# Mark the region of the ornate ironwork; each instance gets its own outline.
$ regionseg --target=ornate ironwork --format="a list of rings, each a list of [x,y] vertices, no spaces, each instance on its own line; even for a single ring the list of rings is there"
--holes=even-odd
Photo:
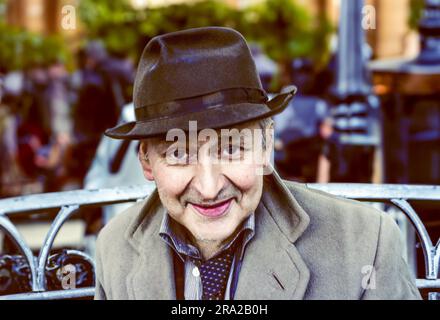
[[[91,298],[94,294],[94,287],[74,289],[48,291],[47,284],[48,271],[55,260],[59,265],[64,264],[59,262],[60,257],[52,259],[48,256],[54,240],[63,223],[70,218],[73,213],[81,207],[112,204],[139,201],[147,197],[154,188],[151,184],[138,186],[92,190],[83,190],[25,196],[0,200],[0,226],[16,244],[22,255],[21,265],[29,268],[30,279],[29,280],[31,292],[1,296],[0,299],[60,299]],[[419,289],[440,289],[439,269],[440,259],[440,240],[434,245],[423,223],[408,201],[415,200],[440,201],[440,186],[392,185],[345,184],[308,184],[307,187],[327,192],[342,197],[363,201],[388,203],[393,205],[405,214],[414,227],[419,238],[424,253],[426,272],[425,278],[415,280]],[[61,208],[50,229],[38,257],[34,257],[31,250],[8,217],[18,213],[33,213],[57,208]],[[72,250],[70,252],[82,258],[93,266],[93,259],[82,252]],[[433,292],[429,294],[429,299],[435,299],[439,298],[437,293]]]

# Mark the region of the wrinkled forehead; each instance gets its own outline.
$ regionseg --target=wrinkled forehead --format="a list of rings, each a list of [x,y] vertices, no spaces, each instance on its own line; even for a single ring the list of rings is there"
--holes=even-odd
[[[214,140],[218,142],[238,142],[251,139],[256,136],[262,136],[261,128],[256,120],[255,122],[246,123],[239,125],[223,128],[216,129],[206,128],[202,130],[198,130],[197,132],[185,132],[184,134],[174,135],[171,131],[170,134],[148,139],[148,144],[159,152],[165,150],[177,142],[188,144],[193,144],[199,146]]]

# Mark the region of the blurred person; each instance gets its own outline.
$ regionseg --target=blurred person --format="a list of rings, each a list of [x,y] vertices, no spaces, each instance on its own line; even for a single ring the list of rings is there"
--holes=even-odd
[[[84,65],[81,71],[80,89],[78,105],[75,111],[76,129],[78,134],[94,136],[100,137],[108,126],[115,125],[123,106],[128,102],[126,91],[126,87],[131,85],[133,81],[134,71],[131,63],[127,60],[109,56],[103,44],[97,41],[92,41],[87,46],[82,57]],[[84,117],[82,113],[86,109],[89,113],[89,117]]]
[[[127,140],[118,140],[112,139],[104,135],[101,140],[91,166],[88,171],[84,181],[84,188],[89,189],[108,188],[115,187],[140,185],[146,183],[140,166],[138,160],[138,154],[139,142]],[[119,204],[105,207],[103,223],[106,224],[118,213],[123,211],[131,204]],[[135,117],[132,103],[124,106],[119,123],[124,123],[134,121]]]
[[[55,62],[48,67],[49,84],[46,93],[51,115],[51,126],[53,135],[57,142],[66,143],[70,140],[73,132],[73,126],[69,101],[69,93],[68,74],[64,64],[60,62]]]
[[[284,179],[307,183],[317,182],[319,158],[322,152],[324,141],[320,135],[320,124],[326,113],[328,108],[327,104],[322,100],[314,97],[298,94],[295,99],[294,103],[290,103],[285,112],[275,116],[275,163],[280,174]]]
[[[134,71],[130,63],[124,60],[114,58],[109,56],[103,44],[98,41],[92,41],[86,47],[81,58],[83,61],[83,68],[80,72],[79,87],[79,92],[73,114],[75,139],[75,146],[71,151],[70,159],[71,163],[70,171],[73,176],[77,177],[81,185],[84,177],[90,165],[100,140],[105,128],[115,125],[121,112],[123,106],[128,102],[126,96],[126,87],[131,85]]]
[[[25,73],[23,91],[17,109],[18,126],[17,130],[18,144],[18,161],[22,170],[28,178],[40,181],[44,192],[59,191],[62,185],[63,167],[62,159],[64,151],[68,147],[72,133],[72,126],[67,84],[68,75],[63,63],[59,62],[53,62],[45,67],[41,66],[35,66]]]
[[[262,85],[265,91],[270,92],[272,83],[274,76],[278,73],[278,68],[277,64],[266,55],[262,50],[260,46],[254,44],[250,47],[251,49],[251,53],[256,65],[257,70],[262,83]]]
[[[44,185],[44,169],[38,164],[38,159],[48,155],[50,148],[48,147],[52,133],[51,126],[50,110],[47,104],[46,97],[46,92],[49,80],[47,69],[41,65],[34,65],[23,72],[23,85],[19,95],[12,104],[14,112],[16,116],[17,156],[17,161],[21,170],[25,175],[27,179],[34,180]]]
[[[96,143],[100,138],[105,128],[106,124],[115,123],[118,115],[118,109],[103,75],[100,71],[100,65],[104,63],[107,56],[105,48],[100,43],[91,42],[85,50],[84,64],[80,74],[81,76],[78,97],[73,115],[74,119],[74,127],[77,143],[81,144]]]
[[[323,145],[323,140],[320,135],[320,124],[329,110],[327,103],[316,95],[313,66],[311,60],[300,58],[292,61],[292,81],[300,88],[294,102],[289,105],[283,113],[275,116],[275,164],[281,175],[285,179],[308,183],[317,182],[319,159]]]
[[[19,113],[20,123],[24,126],[30,125],[28,126],[38,127],[43,137],[42,144],[47,144],[52,134],[51,127],[50,109],[47,104],[46,93],[49,83],[49,76],[47,68],[42,65],[35,65],[24,71],[24,85],[22,95],[22,101],[19,106],[18,115]]]
[[[350,201],[309,189],[303,185],[282,180],[270,164],[274,136],[261,134],[273,129],[272,116],[283,111],[296,92],[294,87],[288,86],[270,100],[263,89],[245,39],[235,30],[218,27],[205,27],[166,34],[153,38],[147,45],[141,57],[134,87],[134,104],[136,120],[107,130],[106,134],[112,138],[140,141],[139,158],[145,178],[156,183],[156,188],[148,198],[113,218],[98,235],[96,257],[96,299],[185,299],[189,300],[296,299],[420,299],[420,295],[402,255],[402,244],[398,227],[389,216],[357,201]],[[220,130],[236,128],[244,140],[253,133],[260,142],[250,145],[228,139],[220,145],[213,143]],[[366,266],[374,270],[374,288],[367,285],[370,279],[363,273]],[[176,131],[184,135],[182,140],[169,139],[165,136]],[[197,136],[187,146],[186,133]],[[204,131],[213,134],[210,139],[199,137]],[[191,128],[191,121],[196,121],[197,129]]]
[[[15,180],[13,176],[15,164],[14,158],[16,154],[17,147],[16,130],[16,118],[14,115],[14,105],[21,93],[23,85],[23,74],[20,72],[11,72],[0,75],[0,150],[2,150],[0,157],[0,197],[9,195],[13,193],[10,183]]]
[[[48,75],[49,79],[47,88],[45,93],[46,97],[46,103],[50,111],[51,131],[52,134],[50,138],[49,149],[47,157],[39,157],[37,160],[39,165],[47,169],[47,178],[45,188],[46,192],[57,191],[62,190],[66,177],[65,158],[65,154],[71,143],[73,131],[73,120],[71,114],[71,107],[69,99],[69,78],[65,66],[62,62],[56,61],[48,66]]]

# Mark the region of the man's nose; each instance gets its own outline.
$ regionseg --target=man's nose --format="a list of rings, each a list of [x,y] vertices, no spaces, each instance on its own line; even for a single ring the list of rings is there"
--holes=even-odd
[[[225,179],[221,172],[221,167],[213,158],[206,154],[199,154],[199,155],[196,167],[195,176],[193,180],[193,185],[204,199],[209,200],[215,199],[218,194],[223,187],[225,183]]]

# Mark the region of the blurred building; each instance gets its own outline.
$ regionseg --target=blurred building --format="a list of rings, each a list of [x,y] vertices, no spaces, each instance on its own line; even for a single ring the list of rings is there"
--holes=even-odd
[[[7,0],[7,20],[9,24],[22,27],[32,31],[46,33],[53,33],[61,31],[61,25],[60,20],[61,18],[62,6],[68,4],[75,5],[77,1],[53,0]]]

